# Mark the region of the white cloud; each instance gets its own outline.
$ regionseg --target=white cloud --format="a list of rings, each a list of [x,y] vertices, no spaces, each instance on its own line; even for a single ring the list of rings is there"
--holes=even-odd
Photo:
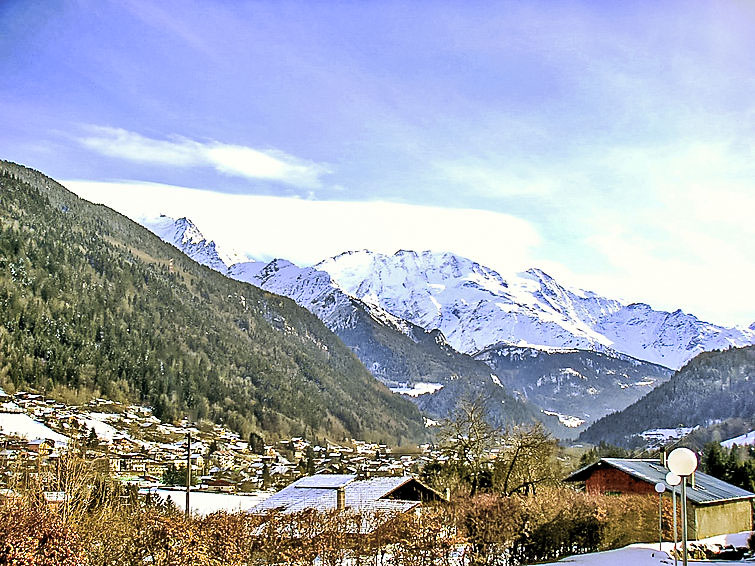
[[[316,188],[321,186],[321,177],[329,172],[328,166],[297,158],[277,150],[260,150],[238,145],[226,144],[215,141],[203,143],[179,136],[175,136],[167,140],[159,140],[145,137],[137,133],[117,128],[93,126],[87,128],[89,135],[79,138],[79,142],[86,147],[104,155],[142,163],[160,164],[175,167],[212,167],[217,171],[226,175],[257,179],[273,180],[303,188]]]
[[[657,147],[615,147],[598,159],[600,167],[612,172],[617,184],[610,199],[600,202],[599,189],[593,188],[592,199],[585,195],[589,207],[584,222],[586,247],[606,259],[607,265],[602,272],[590,277],[596,287],[612,288],[621,297],[628,300],[641,300],[659,308],[672,309],[679,308],[716,323],[748,325],[755,317],[751,296],[751,281],[755,279],[755,264],[751,245],[755,238],[755,224],[752,220],[755,202],[752,186],[755,170],[752,148],[731,143],[697,142]]]
[[[285,258],[301,265],[307,265],[348,250],[365,248],[385,253],[393,253],[400,249],[448,251],[471,258],[505,272],[524,269],[532,264],[533,251],[541,241],[538,233],[528,222],[510,215],[474,209],[455,209],[384,202],[323,201],[254,195],[237,195],[159,184],[131,182],[102,182],[71,180],[62,183],[82,197],[111,207],[138,221],[162,213],[175,217],[187,216],[197,224],[206,236],[258,259]]]

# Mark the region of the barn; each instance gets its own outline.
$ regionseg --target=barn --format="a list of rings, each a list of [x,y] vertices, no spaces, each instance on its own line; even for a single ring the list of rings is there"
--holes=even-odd
[[[752,530],[753,526],[753,502],[755,494],[701,472],[696,472],[688,482],[687,490],[689,535],[691,539],[699,539],[717,535]],[[669,470],[659,460],[643,459],[604,458],[573,473],[565,480],[569,482],[584,482],[587,493],[616,494],[644,494],[655,495],[655,485],[662,482],[666,487],[666,492],[670,495],[673,488],[665,484],[665,478]],[[679,494],[681,488],[676,488]]]

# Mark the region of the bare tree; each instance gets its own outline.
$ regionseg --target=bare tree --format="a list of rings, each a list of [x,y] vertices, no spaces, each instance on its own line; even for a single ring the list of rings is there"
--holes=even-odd
[[[451,418],[443,420],[439,434],[442,449],[449,458],[453,459],[460,468],[460,472],[467,477],[471,485],[471,495],[475,495],[481,486],[481,481],[485,475],[491,471],[490,457],[492,449],[499,444],[501,433],[500,429],[495,427],[490,424],[486,398],[479,396],[460,400]]]
[[[499,457],[496,461],[493,482],[506,496],[515,493],[534,493],[538,484],[556,482],[560,476],[557,458],[558,444],[541,423],[537,422],[531,425],[522,425],[514,427],[507,432],[503,442],[504,447]]]

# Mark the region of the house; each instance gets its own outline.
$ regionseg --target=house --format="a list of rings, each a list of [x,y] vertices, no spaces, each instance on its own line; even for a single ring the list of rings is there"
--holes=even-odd
[[[38,454],[41,456],[49,456],[52,452],[54,448],[54,442],[50,440],[46,439],[35,439],[27,442],[27,450]]]
[[[409,476],[372,478],[359,480],[356,475],[338,474],[318,474],[301,478],[262,502],[253,508],[253,513],[264,513],[270,511],[279,511],[285,513],[293,513],[307,509],[314,509],[322,512],[347,509],[357,512],[381,512],[387,514],[404,513],[419,506],[422,502],[442,500],[442,496],[413,477]]]
[[[688,520],[689,538],[699,539],[717,535],[752,530],[752,507],[755,494],[701,472],[696,472],[687,483]],[[587,493],[618,494],[648,494],[655,495],[655,484],[663,482],[669,495],[673,488],[665,484],[665,477],[669,471],[659,460],[639,459],[604,458],[597,462],[585,467],[571,474],[565,481],[584,482]],[[677,488],[677,494],[681,493],[681,488]]]
[[[217,478],[213,479],[208,479],[205,483],[208,491],[226,493],[235,493],[237,490],[237,484],[229,479],[221,478]]]

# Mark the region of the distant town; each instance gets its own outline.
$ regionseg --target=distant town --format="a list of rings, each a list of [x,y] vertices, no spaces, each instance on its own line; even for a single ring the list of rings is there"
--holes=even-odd
[[[0,467],[4,472],[0,487],[7,489],[21,477],[39,479],[44,484],[45,471],[55,466],[64,450],[75,444],[100,471],[108,470],[112,477],[143,489],[168,485],[185,485],[187,460],[191,464],[192,490],[212,492],[245,493],[284,487],[304,475],[326,473],[353,474],[360,477],[399,476],[417,473],[427,462],[442,460],[444,456],[430,445],[424,445],[411,452],[394,450],[387,445],[351,440],[335,443],[328,441],[314,442],[298,437],[267,443],[254,433],[249,440],[223,426],[205,422],[197,423],[185,418],[178,424],[166,423],[155,417],[149,407],[120,404],[106,399],[96,399],[83,406],[72,406],[39,394],[20,391],[10,396],[0,389]]]

